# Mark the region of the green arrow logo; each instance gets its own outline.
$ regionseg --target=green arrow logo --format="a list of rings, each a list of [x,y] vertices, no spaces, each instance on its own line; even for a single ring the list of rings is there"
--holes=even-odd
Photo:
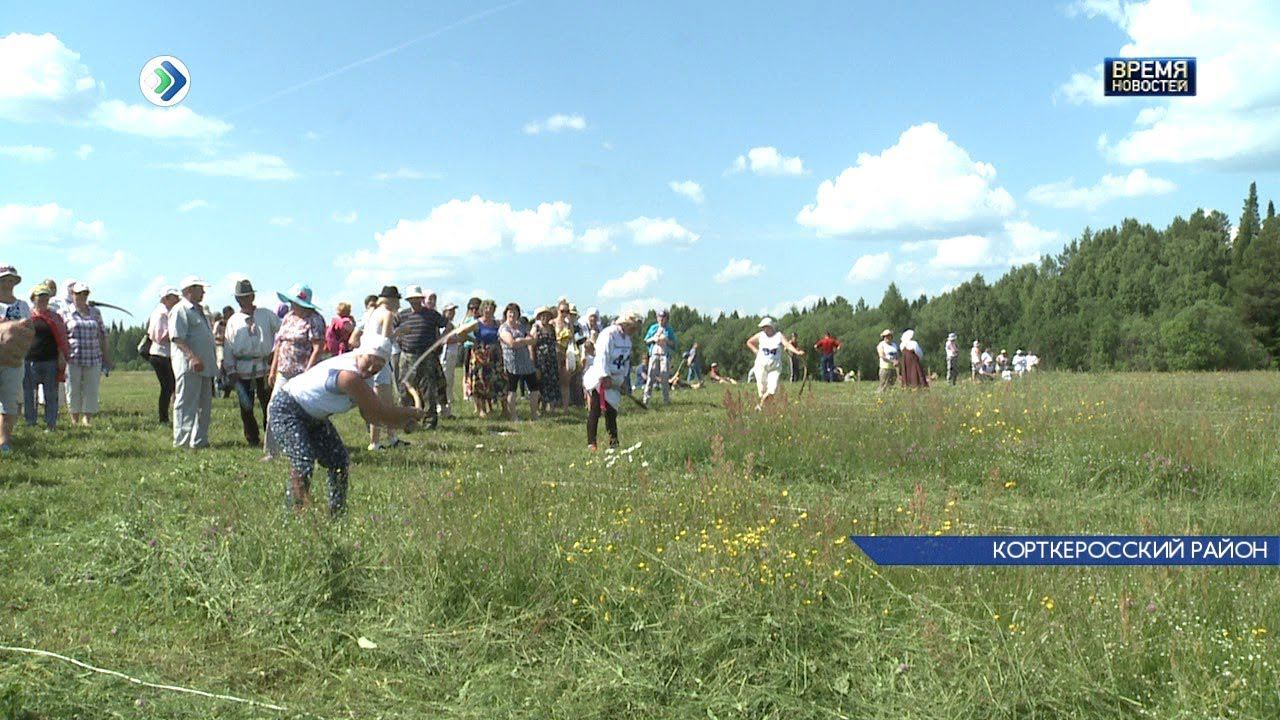
[[[165,72],[163,68],[158,67],[153,71],[159,77],[159,83],[153,90],[154,94],[161,95],[172,85],[173,80],[167,72]]]

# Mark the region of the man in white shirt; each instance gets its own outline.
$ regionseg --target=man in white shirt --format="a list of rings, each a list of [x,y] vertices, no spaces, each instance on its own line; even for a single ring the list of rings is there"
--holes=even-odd
[[[618,447],[617,411],[620,403],[622,385],[630,373],[630,361],[632,349],[631,335],[637,330],[643,319],[636,313],[623,313],[614,324],[604,329],[599,336],[593,363],[584,373],[582,383],[588,405],[587,433],[589,450],[597,450],[598,423],[602,414],[605,418],[609,447]]]
[[[266,427],[266,416],[269,394],[265,380],[270,364],[275,336],[282,322],[273,310],[255,306],[256,293],[249,279],[236,281],[234,294],[240,309],[225,323],[223,365],[229,381],[236,390],[245,438],[251,447],[262,446],[260,430],[254,411],[255,392],[262,411],[262,428]]]
[[[175,377],[175,399],[173,419],[174,447],[208,448],[213,394],[213,379],[218,372],[212,327],[201,303],[208,284],[195,276],[189,276],[180,283],[183,300],[172,308],[169,315],[169,333],[171,345],[171,359]]]

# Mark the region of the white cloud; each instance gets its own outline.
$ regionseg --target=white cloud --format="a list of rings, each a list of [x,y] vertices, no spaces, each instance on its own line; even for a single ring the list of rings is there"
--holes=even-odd
[[[319,140],[321,136],[318,132],[314,131],[308,131],[303,134],[302,138],[307,141],[313,142]]]
[[[603,299],[614,299],[630,297],[641,294],[661,276],[661,271],[651,265],[642,265],[635,269],[624,272],[621,276],[609,280],[604,283],[598,292],[598,296]]]
[[[594,253],[617,250],[612,239],[616,232],[611,228],[604,227],[592,227],[583,232],[577,240],[577,247],[582,251],[588,253]]]
[[[1136,168],[1127,175],[1118,176],[1106,174],[1092,187],[1075,187],[1073,179],[1032,187],[1027,196],[1034,202],[1056,208],[1082,208],[1091,211],[1114,199],[1166,194],[1174,191],[1177,187],[1173,182],[1150,176],[1144,169]]]
[[[215,139],[230,131],[232,126],[224,121],[202,116],[185,106],[162,108],[141,104],[128,104],[119,100],[102,100],[102,85],[94,79],[78,53],[72,52],[53,34],[34,35],[25,33],[12,33],[0,39],[0,118],[24,122],[55,122],[98,125],[114,131],[154,138]]]
[[[223,121],[199,115],[184,105],[164,108],[141,104],[127,104],[119,100],[106,100],[96,106],[90,114],[90,119],[96,124],[115,131],[152,138],[216,139],[230,131],[233,126]]]
[[[618,306],[615,317],[623,315],[630,312],[634,312],[638,313],[642,316],[646,316],[649,311],[670,307],[671,303],[656,297],[645,297],[643,298],[635,298],[624,301]]]
[[[1073,5],[1078,14],[1103,17],[1123,30],[1130,40],[1111,54],[1118,56],[1193,56],[1197,58],[1197,96],[1159,100],[1157,111],[1143,107],[1128,133],[1114,142],[1100,142],[1107,159],[1131,166],[1157,162],[1214,164],[1232,167],[1275,168],[1280,158],[1280,74],[1274,71],[1280,64],[1280,4],[1255,0],[1150,0],[1146,2],[1112,3],[1092,2]]]
[[[696,243],[700,235],[685,228],[672,218],[651,218],[642,216],[625,223],[626,228],[632,233],[634,242],[639,245],[656,245],[665,244],[690,245]]]
[[[38,163],[50,161],[54,156],[54,151],[50,148],[40,146],[26,145],[21,145],[17,146],[0,146],[0,156],[12,158],[23,162],[32,163]]]
[[[1078,105],[1088,104],[1098,106],[1117,102],[1116,98],[1109,98],[1103,93],[1102,64],[1097,64],[1088,72],[1076,72],[1072,74],[1068,81],[1059,86],[1054,96],[1055,101],[1060,98],[1071,104]]]
[[[181,213],[187,213],[197,209],[207,208],[211,206],[206,200],[200,199],[195,199],[178,205],[177,211]]]
[[[1039,228],[1029,222],[1021,221],[1012,221],[1005,224],[1005,234],[1010,244],[1009,264],[1014,265],[1037,262],[1042,254],[1053,249],[1060,249],[1063,241],[1060,233]]]
[[[672,191],[689,199],[698,204],[702,204],[705,200],[705,196],[702,188],[698,183],[691,180],[683,181],[670,181],[669,186]]]
[[[556,133],[567,130],[577,131],[585,130],[587,124],[584,117],[580,115],[555,114],[541,121],[528,122],[523,128],[524,134],[537,135],[545,132]]]
[[[1015,202],[1006,190],[995,185],[996,168],[987,163],[973,160],[965,149],[955,143],[932,122],[910,128],[901,134],[896,144],[878,155],[860,154],[856,166],[845,169],[835,180],[824,181],[818,188],[816,202],[805,206],[797,216],[797,222],[825,236],[886,233],[906,230],[949,231],[983,230],[997,224],[1014,210]]]
[[[294,222],[294,218],[287,216],[275,216],[268,219],[268,224],[278,227],[286,227],[291,226]]]
[[[75,153],[78,158],[85,161],[92,153],[94,149],[93,146],[86,144],[82,144],[77,149]]]
[[[891,255],[887,252],[864,255],[856,260],[848,272],[847,277],[848,281],[873,281],[883,276],[891,264]]]
[[[243,153],[238,156],[206,161],[194,161],[164,166],[211,176],[232,177],[255,180],[292,180],[299,177],[281,157],[256,153]]]
[[[801,310],[815,306],[822,296],[815,294],[809,294],[795,300],[784,301],[777,303],[770,308],[761,308],[760,313],[772,316],[776,319],[789,313],[792,309]]]
[[[372,176],[372,179],[379,181],[412,180],[421,180],[427,177],[426,173],[408,168],[403,167],[394,171],[386,172],[379,172]]]
[[[169,281],[165,275],[155,275],[144,285],[136,297],[135,302],[140,305],[148,307],[157,303],[160,299],[160,293],[167,287],[173,284]]]
[[[400,219],[393,228],[374,234],[375,246],[338,259],[338,266],[354,270],[381,271],[443,272],[447,268],[446,261],[483,256],[508,248],[521,252],[557,247],[569,247],[575,242],[574,230],[569,218],[572,206],[563,202],[542,203],[534,209],[517,210],[508,205],[474,196],[467,200],[454,199],[433,208],[426,218],[419,220]]]
[[[1084,15],[1090,18],[1103,16],[1117,23],[1121,22],[1123,18],[1123,7],[1120,0],[1077,0],[1071,5],[1067,7],[1067,15],[1073,17],[1080,15]]]
[[[919,273],[920,268],[916,263],[909,261],[897,264],[894,269],[896,276],[906,278],[913,277]]]
[[[110,250],[100,247],[93,247],[82,254],[83,259],[79,261],[82,265],[91,266],[84,270],[76,270],[82,281],[88,282],[92,287],[96,288],[113,285],[128,278],[132,258],[122,250]]]
[[[769,146],[751,148],[745,155],[739,155],[735,161],[732,171],[739,172],[749,170],[758,175],[802,175],[806,173],[801,158],[784,156],[775,147]]]
[[[988,237],[977,235],[964,235],[942,239],[937,242],[935,256],[930,262],[931,266],[938,268],[961,269],[974,269],[994,266],[1000,262],[991,255],[992,242]]]
[[[724,284],[734,280],[750,277],[757,277],[765,267],[746,258],[742,259],[730,259],[724,269],[717,273],[714,277],[715,282]]]
[[[100,94],[100,87],[76,53],[67,48],[56,36],[49,34],[12,33],[0,38],[0,118],[24,122],[40,122],[52,120],[68,122],[80,119]]]
[[[925,244],[934,248],[934,256],[929,262],[929,266],[936,269],[953,270],[968,270],[995,269],[1037,262],[1045,252],[1061,247],[1062,238],[1059,232],[1042,229],[1027,221],[1009,221],[1004,224],[1001,231],[983,235],[970,234],[929,241]]]
[[[96,240],[104,236],[105,230],[102,220],[88,221],[77,220],[72,210],[62,207],[55,202],[42,205],[23,205],[11,204],[0,206],[0,246],[22,243],[39,244],[57,242],[68,239]]]
[[[357,221],[358,217],[358,213],[355,211],[344,213],[338,211],[334,211],[331,215],[331,219],[335,222],[342,224],[351,224]]]

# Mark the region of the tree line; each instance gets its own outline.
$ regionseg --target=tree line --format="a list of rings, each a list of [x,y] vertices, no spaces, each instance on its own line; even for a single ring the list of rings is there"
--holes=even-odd
[[[808,349],[828,330],[843,342],[835,364],[864,378],[875,378],[877,366],[874,350],[880,331],[887,327],[898,333],[912,327],[925,350],[925,368],[943,375],[946,366],[942,351],[948,332],[958,333],[962,366],[967,366],[969,347],[975,339],[996,351],[1021,349],[1040,355],[1044,367],[1082,371],[1121,370],[1239,370],[1275,367],[1280,356],[1280,222],[1270,201],[1262,215],[1255,184],[1251,184],[1233,235],[1230,219],[1223,212],[1198,210],[1188,218],[1177,217],[1163,231],[1129,218],[1119,226],[1096,231],[1087,228],[1055,255],[1011,269],[991,284],[980,274],[938,296],[908,299],[891,283],[876,307],[839,296],[806,308],[794,308],[777,319],[777,326]],[[743,377],[754,360],[742,345],[756,331],[760,316],[735,312],[712,317],[685,305],[670,308],[670,321],[678,336],[682,353],[695,341],[700,343],[702,363],[718,362],[724,374]],[[110,336],[118,367],[144,369],[135,348],[142,329],[112,324]],[[804,359],[811,374],[817,376],[817,359],[811,351]]]

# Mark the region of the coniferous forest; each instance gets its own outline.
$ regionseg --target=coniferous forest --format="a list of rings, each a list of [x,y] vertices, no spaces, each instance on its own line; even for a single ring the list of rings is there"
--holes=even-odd
[[[1132,220],[1105,230],[1086,229],[1057,255],[1043,257],[1038,265],[1015,267],[993,283],[978,275],[937,297],[904,298],[893,284],[875,306],[838,297],[780,317],[779,328],[796,333],[806,351],[828,329],[843,342],[836,364],[865,378],[876,377],[875,347],[880,330],[913,328],[925,350],[926,367],[942,374],[946,366],[942,351],[948,331],[958,333],[963,366],[967,371],[968,349],[974,340],[1011,355],[1019,348],[1042,357],[1042,367],[1082,371],[1129,370],[1236,370],[1274,367],[1280,355],[1280,222],[1270,201],[1261,213],[1255,183],[1249,189],[1233,239],[1231,219],[1221,212],[1198,211],[1161,229]],[[713,319],[686,307],[672,309],[672,323],[681,334],[681,346],[699,340],[707,358],[735,376],[745,374],[753,358],[741,347],[755,329],[758,316],[723,315]],[[816,373],[817,360],[809,353],[810,373]]]

